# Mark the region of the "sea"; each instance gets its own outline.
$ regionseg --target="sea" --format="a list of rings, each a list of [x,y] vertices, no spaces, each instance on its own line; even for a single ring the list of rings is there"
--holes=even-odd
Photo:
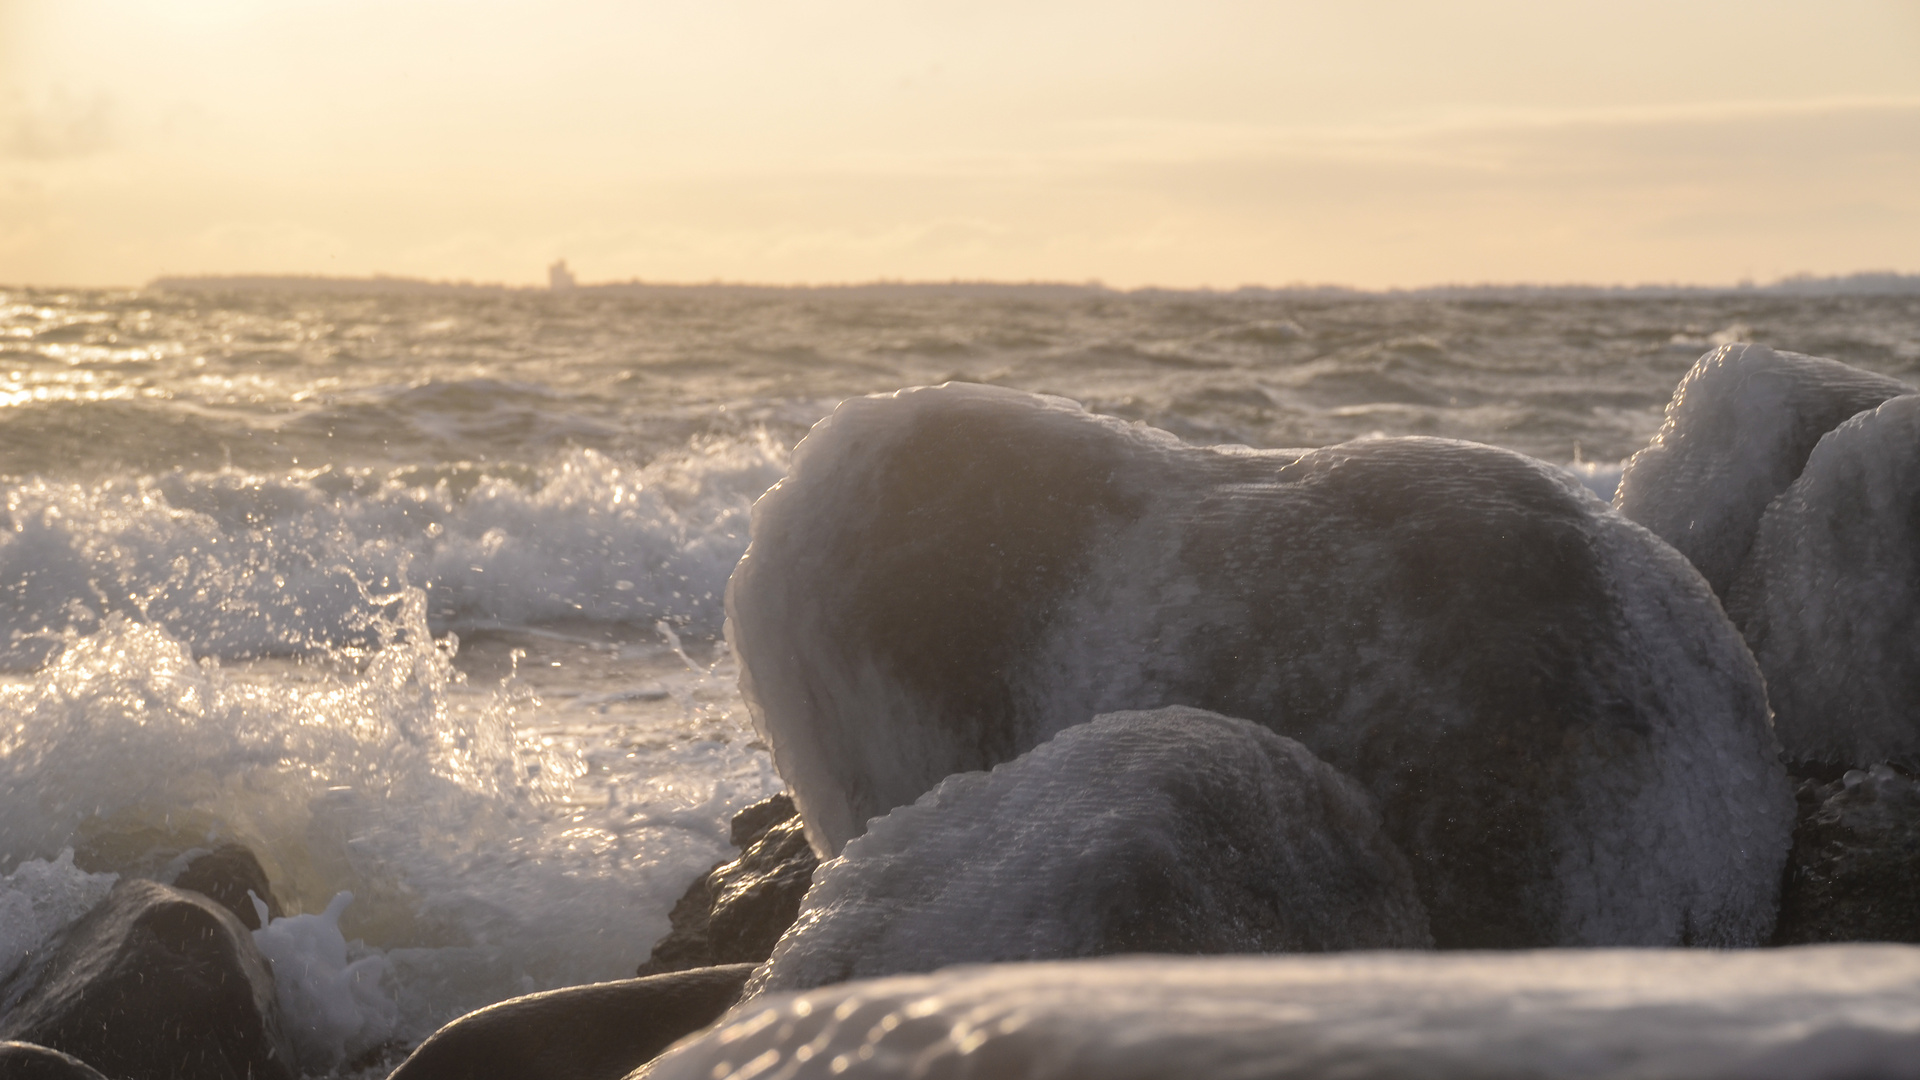
[[[1920,384],[1920,295],[1788,295],[1758,290],[1639,295],[1483,291],[1461,295],[756,291],[752,292],[69,290],[0,287],[0,996],[114,874],[168,879],[196,852],[237,841],[256,852],[289,916],[335,914],[368,1016],[311,1071],[380,1076],[396,1055],[459,1013],[523,992],[629,976],[668,928],[667,912],[693,879],[727,856],[730,815],[783,787],[740,697],[722,630],[726,578],[748,544],[751,503],[781,477],[794,443],[844,398],[957,380],[1049,393],[1201,443],[1296,448],[1410,433],[1492,443],[1559,464],[1608,497],[1624,460],[1654,434],[1676,382],[1705,350],[1739,340],[1820,355]]]

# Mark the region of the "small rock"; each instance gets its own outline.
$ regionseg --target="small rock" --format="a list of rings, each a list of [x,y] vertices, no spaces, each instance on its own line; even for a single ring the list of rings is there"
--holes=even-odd
[[[285,914],[271,890],[267,874],[252,851],[243,845],[230,843],[193,859],[173,882],[174,887],[198,892],[214,900],[231,912],[250,930],[260,930],[258,916],[248,896],[250,890],[266,903],[270,917],[278,918]]]
[[[229,911],[202,895],[143,880],[125,880],[71,930],[48,965],[48,974],[0,1024],[0,1038],[30,1042],[71,1054],[118,1080],[166,1080],[187,1075],[199,1080],[289,1080],[288,1059],[279,1038],[272,972],[244,927]]]
[[[790,797],[784,792],[740,811],[732,822],[732,838],[745,849],[738,858],[718,865],[693,883],[669,914],[672,932],[658,943],[637,974],[646,976],[707,966],[764,961],[797,914],[818,863]]]
[[[415,1050],[388,1080],[616,1080],[648,1061],[682,1037],[707,1027],[731,1006],[754,965],[736,964],[549,991],[504,1001],[469,1014],[445,1026]]]
[[[1837,781],[1803,780],[1798,790],[1800,813],[1783,886],[1781,912],[1773,943],[1781,945],[1870,941],[1920,943],[1920,782],[1883,763],[1868,770],[1849,770]]]
[[[103,1075],[75,1057],[30,1042],[0,1042],[0,1080],[107,1080]]]

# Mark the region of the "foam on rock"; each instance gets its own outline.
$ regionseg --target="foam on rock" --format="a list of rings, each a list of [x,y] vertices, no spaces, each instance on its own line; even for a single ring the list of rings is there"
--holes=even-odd
[[[1791,484],[1823,435],[1854,415],[1913,389],[1892,379],[1833,361],[1746,343],[1725,345],[1701,357],[1676,388],[1662,427],[1648,446],[1633,456],[1620,479],[1614,505],[1686,555],[1720,596],[1732,585],[1768,504]]]
[[[1728,598],[1727,609],[1744,634],[1766,678],[1779,736],[1790,759],[1861,767],[1888,760],[1920,765],[1920,395],[1897,397],[1840,425],[1818,443],[1797,480],[1767,510],[1747,561]]]
[[[1351,953],[1330,956],[1118,959],[970,967],[756,998],[695,1040],[683,1043],[635,1075],[650,1080],[897,1080],[936,1077],[990,1077],[994,1080],[1242,1080],[1249,1077],[1594,1080],[1816,1080],[1920,1078],[1920,949],[1902,946],[1829,946],[1751,951],[1576,950],[1489,954]]]
[[[1424,438],[1363,440],[1304,454],[1190,447],[1163,432],[1088,413],[1072,402],[995,388],[953,384],[846,401],[796,448],[791,473],[755,506],[752,545],[729,586],[729,635],[742,660],[742,688],[819,851],[834,854],[873,817],[914,800],[952,773],[989,769],[1100,713],[1180,704],[1245,718],[1295,740],[1369,790],[1414,870],[1436,942],[1445,947],[1763,942],[1770,928],[1794,812],[1757,668],[1703,580],[1674,550],[1608,509],[1562,470],[1494,447]]]
[[[1233,953],[1429,947],[1427,921],[1405,858],[1381,832],[1377,813],[1365,792],[1296,743],[1248,722],[1188,708],[1110,714],[1067,730],[1026,754],[989,772],[953,775],[917,801],[876,820],[822,870],[795,923],[748,986],[748,994],[978,962],[1075,958],[1126,952]]]

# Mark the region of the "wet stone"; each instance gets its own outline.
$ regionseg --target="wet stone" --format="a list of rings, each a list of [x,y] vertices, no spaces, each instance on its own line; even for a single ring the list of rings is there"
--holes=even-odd
[[[1781,911],[1774,942],[1783,945],[1835,942],[1920,942],[1920,786],[1911,775],[1882,763],[1866,770],[1849,770],[1837,780],[1803,779],[1797,789],[1800,813],[1783,886]]]
[[[790,797],[783,792],[739,812],[732,822],[732,839],[744,849],[738,858],[718,865],[691,885],[669,914],[672,931],[655,946],[649,959],[638,968],[637,975],[645,976],[721,964],[758,963],[768,957],[779,938],[794,921],[818,863]]]

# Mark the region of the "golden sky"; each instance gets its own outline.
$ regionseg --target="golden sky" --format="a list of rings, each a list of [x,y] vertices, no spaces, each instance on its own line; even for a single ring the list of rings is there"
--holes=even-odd
[[[1344,0],[1340,1],[1109,0],[0,0],[0,283],[137,284],[163,273],[368,273],[532,283],[561,255],[583,279],[827,282],[881,279],[1103,280],[1118,286],[1325,282],[1373,287],[1476,281],[1703,282],[1878,269],[1920,272],[1920,0]]]

